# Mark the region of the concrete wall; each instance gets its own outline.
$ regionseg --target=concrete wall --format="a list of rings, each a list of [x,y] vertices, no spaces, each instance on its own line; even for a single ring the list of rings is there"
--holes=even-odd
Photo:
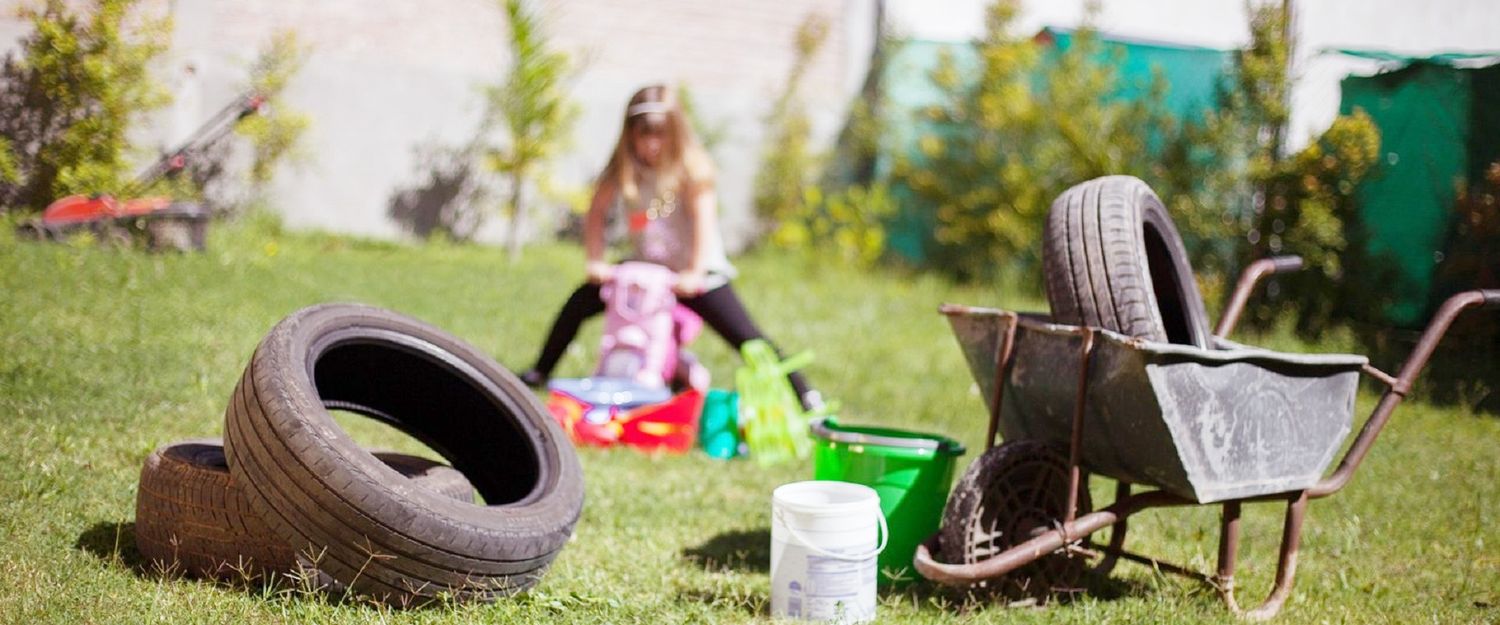
[[[407,236],[389,214],[396,194],[424,185],[435,165],[428,152],[465,143],[476,130],[483,110],[482,86],[499,82],[507,66],[504,19],[498,0],[432,0],[425,2],[371,2],[367,0],[147,0],[148,13],[171,15],[176,25],[169,53],[158,73],[179,97],[171,109],[154,116],[140,137],[145,145],[168,146],[235,96],[258,49],[276,32],[291,28],[312,51],[305,66],[287,91],[288,104],[313,118],[302,161],[278,174],[269,198],[291,227],[332,230],[383,239]],[[637,87],[658,82],[690,87],[704,117],[726,126],[729,134],[716,150],[726,237],[734,248],[748,233],[752,179],[760,156],[763,121],[791,66],[793,33],[808,14],[819,13],[830,19],[830,35],[807,75],[803,88],[820,138],[831,137],[843,120],[848,101],[864,77],[873,40],[873,4],[867,0],[787,0],[759,3],[724,0],[640,0],[626,4],[594,0],[553,0],[535,2],[556,47],[582,62],[569,90],[582,109],[570,150],[553,167],[562,187],[587,188],[604,163],[618,135],[624,103]],[[15,14],[27,0],[0,0],[0,46],[12,46],[29,29]],[[481,240],[499,241],[504,234],[503,220],[492,217],[480,232]]]

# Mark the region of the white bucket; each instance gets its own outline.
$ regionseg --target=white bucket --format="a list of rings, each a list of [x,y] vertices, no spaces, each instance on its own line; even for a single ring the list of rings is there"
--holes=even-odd
[[[877,555],[884,549],[888,535],[877,492],[868,486],[836,481],[807,481],[782,485],[773,491],[771,543],[771,616],[854,623],[868,622],[875,618],[877,571]]]

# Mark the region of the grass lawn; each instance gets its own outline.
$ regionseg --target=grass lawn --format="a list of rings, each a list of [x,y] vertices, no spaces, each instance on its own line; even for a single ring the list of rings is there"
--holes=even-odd
[[[767,620],[770,492],[776,485],[811,477],[810,462],[763,469],[751,462],[596,450],[580,451],[588,492],[575,538],[534,591],[490,605],[445,606],[404,612],[292,590],[252,589],[165,577],[143,567],[132,543],[134,500],[140,463],[152,448],[176,439],[221,435],[224,404],[254,345],[279,318],[301,306],[328,301],[358,301],[385,306],[426,320],[472,342],[515,370],[528,365],[552,315],[581,275],[580,251],[566,246],[534,247],[514,266],[499,249],[437,245],[410,247],[308,235],[285,235],[263,224],[217,229],[208,253],[153,255],[101,247],[16,243],[7,226],[0,234],[0,588],[0,622],[677,623]],[[1310,505],[1295,591],[1279,623],[1500,622],[1500,419],[1415,403],[1400,410],[1349,489]],[[738,260],[743,276],[735,283],[762,327],[789,351],[812,349],[818,358],[807,374],[825,395],[842,401],[844,421],[922,429],[951,435],[977,449],[985,413],[936,305],[948,301],[1039,310],[1039,299],[886,272],[871,275],[760,254]],[[1039,610],[969,604],[922,584],[882,596],[882,622],[982,623],[1229,622],[1218,598],[1202,585],[1127,563],[1078,601]],[[1132,519],[1131,543],[1138,549],[1208,571],[1216,560],[1216,508],[1153,511]],[[1248,506],[1239,579],[1247,604],[1269,588],[1280,530],[1280,506]],[[340,418],[367,445],[420,452],[415,442],[356,417]],[[577,342],[556,374],[583,375],[592,364],[600,324],[594,323]],[[695,349],[722,383],[731,379],[736,357],[708,334]],[[1280,334],[1261,339],[1285,348],[1300,344]],[[1110,484],[1095,480],[1096,501],[1106,501]],[[1374,398],[1362,395],[1357,418],[1362,419]]]

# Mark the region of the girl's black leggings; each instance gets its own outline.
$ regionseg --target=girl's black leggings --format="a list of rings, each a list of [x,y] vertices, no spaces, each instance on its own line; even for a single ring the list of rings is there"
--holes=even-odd
[[[693,297],[679,297],[678,301],[696,313],[713,329],[737,350],[746,340],[766,338],[750,318],[748,313],[729,283]],[[534,367],[542,376],[549,376],[584,320],[605,311],[599,284],[585,283],[576,289],[564,305],[554,322]],[[793,372],[787,376],[800,399],[806,397],[810,388],[800,372]]]

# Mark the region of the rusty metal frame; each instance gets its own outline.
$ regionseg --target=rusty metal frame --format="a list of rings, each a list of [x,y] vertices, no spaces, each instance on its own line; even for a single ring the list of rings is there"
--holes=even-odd
[[[1088,371],[1094,344],[1094,330],[1084,325],[1075,331],[1082,338],[1080,372],[1069,449],[1069,490],[1065,518],[1054,530],[1039,533],[1025,542],[981,562],[969,564],[938,563],[931,555],[937,536],[918,546],[914,564],[923,577],[943,583],[965,585],[1007,574],[1039,558],[1066,548],[1101,555],[1101,562],[1092,569],[1099,574],[1107,574],[1121,558],[1145,564],[1157,569],[1202,580],[1215,587],[1227,607],[1236,615],[1251,621],[1274,618],[1291,594],[1299,553],[1301,532],[1309,500],[1329,496],[1346,486],[1398,405],[1402,401],[1454,319],[1470,307],[1500,308],[1500,290],[1476,291],[1452,295],[1433,318],[1396,377],[1366,365],[1364,372],[1389,387],[1334,471],[1309,489],[1222,502],[1217,571],[1212,575],[1124,550],[1128,516],[1152,508],[1198,505],[1195,501],[1159,489],[1132,495],[1132,484],[1117,481],[1115,501],[1105,508],[1078,516],[1076,506],[1087,483],[1083,475],[1081,454],[1088,385]],[[1268,596],[1253,609],[1243,609],[1236,598],[1235,570],[1240,542],[1240,522],[1243,503],[1285,501],[1286,507],[1275,581]],[[1255,283],[1266,275],[1301,268],[1302,260],[1294,256],[1259,260],[1244,271],[1214,335],[1221,338],[1232,331]],[[999,424],[1005,376],[1011,367],[1016,324],[1012,323],[998,347],[995,388],[985,449],[993,448]],[[1104,527],[1113,529],[1108,546],[1098,547],[1087,538]]]

